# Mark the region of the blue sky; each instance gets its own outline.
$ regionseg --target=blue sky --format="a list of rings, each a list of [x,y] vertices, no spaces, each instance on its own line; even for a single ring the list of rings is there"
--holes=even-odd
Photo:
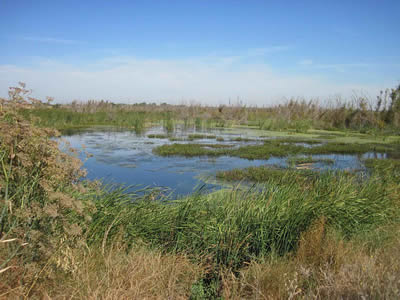
[[[76,99],[109,99],[120,102],[149,101],[179,103],[193,101],[218,104],[237,98],[249,104],[269,104],[290,97],[315,97],[322,100],[338,95],[349,97],[355,93],[369,95],[372,99],[380,89],[392,87],[400,82],[400,17],[400,1],[225,1],[221,0],[173,1],[40,1],[0,0],[0,96],[6,96],[7,87],[19,81],[25,81],[38,97],[53,96],[60,102]]]

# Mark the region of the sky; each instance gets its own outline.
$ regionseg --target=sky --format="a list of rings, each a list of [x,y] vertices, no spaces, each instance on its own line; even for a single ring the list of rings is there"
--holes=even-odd
[[[168,1],[88,0],[83,1],[69,0],[0,0],[0,97],[7,97],[8,86],[15,86],[18,81],[25,82],[36,97],[53,96],[59,104],[76,100],[103,99],[121,103],[152,102],[213,104],[217,105],[240,102],[249,105],[267,105],[279,103],[292,97],[325,100],[340,96],[347,99],[360,94],[374,99],[380,90],[393,87],[400,83],[400,0],[309,1],[203,0]]]

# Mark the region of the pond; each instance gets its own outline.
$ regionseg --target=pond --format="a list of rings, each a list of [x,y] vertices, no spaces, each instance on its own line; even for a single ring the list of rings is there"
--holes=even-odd
[[[83,149],[92,156],[85,160],[83,153],[81,157],[84,161],[84,167],[88,172],[87,179],[99,179],[106,183],[113,183],[130,185],[140,187],[166,187],[175,195],[184,195],[189,194],[198,189],[210,191],[219,189],[227,184],[215,179],[216,171],[230,170],[234,168],[242,168],[265,165],[284,167],[288,167],[288,158],[271,157],[267,160],[251,160],[228,156],[212,157],[162,157],[154,154],[152,149],[163,144],[179,143],[223,144],[235,147],[252,144],[263,143],[264,139],[248,135],[249,131],[243,130],[216,129],[206,131],[190,129],[178,128],[173,132],[174,142],[162,136],[165,132],[162,127],[153,127],[144,134],[137,134],[133,131],[108,128],[94,128],[62,136],[62,141],[67,142],[74,148],[79,150]],[[314,159],[321,159],[321,162],[313,163],[313,168],[319,170],[332,169],[366,171],[362,159],[370,157],[376,157],[375,153],[368,153],[361,156],[353,155],[341,155],[337,154],[313,155]],[[193,140],[187,141],[188,136],[195,133],[206,135],[207,139],[199,136]],[[322,161],[329,159],[331,163],[325,163]],[[306,147],[313,147],[307,143]],[[155,135],[162,138],[154,138]]]

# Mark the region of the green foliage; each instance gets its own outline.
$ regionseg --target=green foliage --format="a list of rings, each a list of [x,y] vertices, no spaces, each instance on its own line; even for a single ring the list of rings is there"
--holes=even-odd
[[[360,232],[394,220],[397,212],[395,195],[390,193],[389,184],[382,184],[382,177],[371,177],[368,181],[360,183],[357,178],[346,175],[325,173],[310,180],[287,175],[278,183],[277,178],[268,179],[262,190],[240,190],[222,191],[206,195],[193,195],[176,201],[150,201],[150,198],[134,198],[129,201],[126,195],[114,201],[115,197],[99,197],[96,214],[93,218],[92,229],[101,240],[107,230],[108,237],[122,230],[126,243],[135,243],[138,239],[155,247],[161,247],[166,250],[181,253],[187,253],[198,259],[202,257],[208,257],[216,268],[222,266],[237,269],[254,257],[261,257],[273,251],[283,254],[295,248],[301,234],[313,221],[322,216],[326,217],[328,223],[344,235],[349,237]]]

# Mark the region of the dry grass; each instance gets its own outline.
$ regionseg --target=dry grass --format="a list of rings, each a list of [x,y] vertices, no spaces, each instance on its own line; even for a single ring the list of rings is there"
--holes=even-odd
[[[56,271],[52,268],[48,268],[41,276],[47,279],[36,283],[33,295],[29,293],[29,298],[48,299],[189,299],[192,285],[202,274],[202,267],[191,262],[186,257],[181,255],[163,254],[158,251],[150,251],[144,248],[138,248],[131,250],[127,253],[123,248],[117,246],[107,251],[104,255],[96,248],[84,251],[80,250],[70,252],[76,267],[67,272]],[[0,298],[11,298],[26,297],[30,284],[14,286],[13,288],[9,287],[0,294]]]
[[[400,299],[400,260],[398,256],[400,248],[400,240],[399,236],[400,228],[390,229],[392,238],[388,245],[371,250],[364,244],[353,241],[345,241],[331,233],[325,231],[324,220],[321,219],[305,233],[303,234],[297,252],[285,258],[270,258],[262,263],[253,262],[246,268],[241,271],[239,277],[229,273],[224,275],[223,294],[226,299]]]
[[[68,297],[70,296],[82,299],[186,299],[190,296],[191,287],[201,273],[200,269],[197,265],[193,264],[185,257],[176,255],[163,255],[159,252],[151,252],[147,250],[139,249],[133,250],[126,254],[119,250],[114,249],[104,256],[95,251],[91,253],[83,259],[81,268],[73,275],[69,285],[71,285]]]

